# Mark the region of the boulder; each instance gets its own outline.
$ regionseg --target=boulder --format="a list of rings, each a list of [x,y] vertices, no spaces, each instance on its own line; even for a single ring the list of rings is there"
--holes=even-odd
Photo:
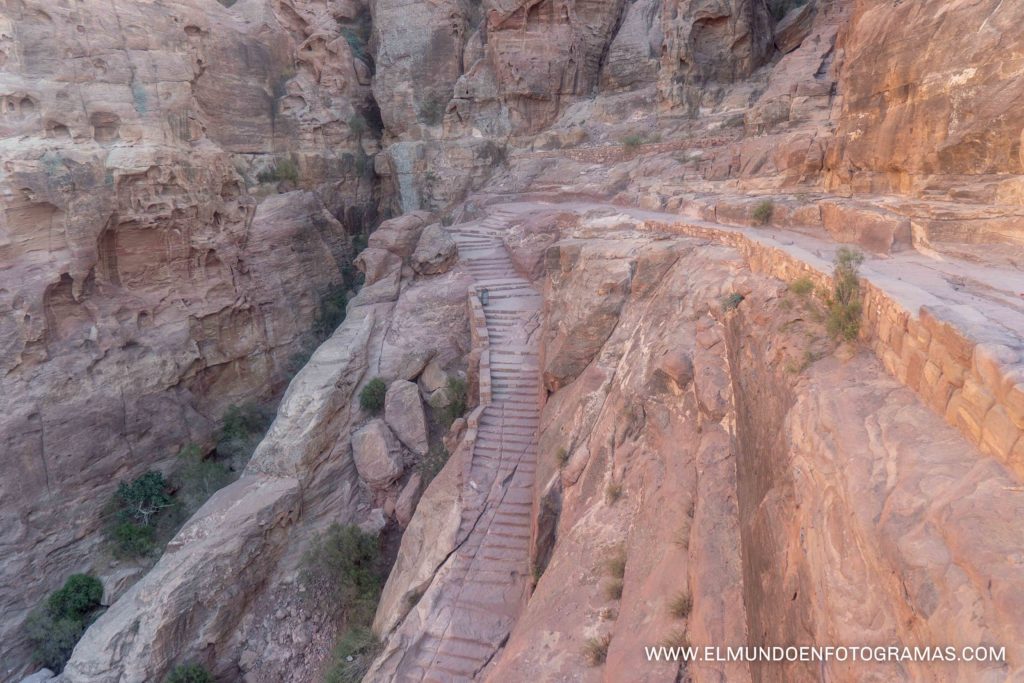
[[[359,477],[373,488],[384,488],[394,482],[402,473],[404,468],[399,442],[383,420],[378,418],[369,422],[354,434],[352,438],[353,457]]]
[[[51,669],[44,668],[20,680],[20,683],[40,683],[54,679],[56,675]]]
[[[367,248],[358,255],[353,262],[356,268],[365,274],[365,285],[371,285],[401,268],[401,258],[386,249],[376,248]]]
[[[395,508],[395,516],[400,525],[404,528],[408,526],[412,518],[422,493],[422,475],[417,472],[412,475],[399,496]]]
[[[439,223],[429,226],[423,230],[416,248],[411,258],[411,265],[416,272],[422,275],[431,275],[447,272],[456,262],[458,255],[456,243],[445,229]]]
[[[436,360],[430,361],[423,370],[419,377],[419,383],[425,393],[430,394],[439,389],[447,386],[448,376]]]
[[[385,401],[385,421],[404,445],[418,455],[425,455],[428,451],[428,434],[426,418],[418,387],[415,383],[403,380],[397,380],[390,385],[387,391]]]
[[[386,250],[399,256],[404,260],[409,258],[416,248],[424,227],[431,217],[430,213],[423,211],[414,211],[390,220],[385,221],[369,236],[368,243],[369,248]]]

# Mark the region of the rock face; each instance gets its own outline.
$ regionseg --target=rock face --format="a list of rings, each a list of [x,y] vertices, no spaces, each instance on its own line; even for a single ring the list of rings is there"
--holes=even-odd
[[[469,349],[465,299],[469,281],[455,272],[414,282],[410,271],[390,300],[350,304],[346,319],[291,382],[270,429],[239,481],[215,494],[175,538],[156,566],[89,628],[63,674],[70,683],[160,680],[170,665],[194,658],[224,678],[302,682],[317,678],[340,622],[330,605],[310,606],[299,589],[299,563],[312,537],[331,523],[358,524],[379,531],[387,521],[376,497],[377,488],[392,485],[405,469],[401,445],[383,419],[366,420],[355,397],[366,376],[397,377],[421,351],[426,338],[441,364],[452,363]],[[415,501],[414,475],[404,486],[400,508],[407,522]],[[376,248],[388,252],[399,249],[404,231],[383,232]],[[253,558],[242,572],[229,569],[231,555]],[[195,613],[196,595],[206,606],[200,621]]]
[[[722,86],[748,76],[766,61],[771,47],[770,17],[765,3],[757,0],[664,0],[662,7],[664,42],[658,79],[659,93],[663,101],[683,105],[692,111],[722,96]]]
[[[914,191],[928,186],[931,193],[973,202],[1019,203],[1019,181],[1001,174],[1019,176],[1024,168],[1018,151],[1020,130],[1024,127],[1019,108],[1010,104],[1020,98],[1021,79],[999,67],[1008,54],[1019,49],[1019,37],[1014,28],[1020,18],[1020,7],[992,0],[955,7],[951,15],[941,0],[892,6],[860,0],[855,6],[855,16],[842,43],[846,56],[839,83],[844,95],[837,140],[830,152],[828,187],[875,193]],[[971,101],[970,116],[958,116],[959,102]],[[877,50],[879,44],[894,46],[891,50]],[[965,44],[963,35],[977,35]],[[1010,49],[1007,39],[1018,46]],[[914,135],[899,134],[913,129]]]
[[[404,470],[403,460],[399,444],[395,436],[383,420],[377,419],[370,422],[354,434],[352,438],[353,459],[361,479],[373,488],[384,488],[396,480]]]
[[[126,570],[105,577],[115,603],[87,632],[62,677],[71,683],[159,681],[173,663],[195,658],[225,681],[317,681],[343,619],[304,603],[298,567],[310,539],[332,522],[356,524],[400,549],[375,620],[386,647],[368,681],[460,662],[482,680],[1004,680],[1024,671],[1019,481],[1024,474],[1024,230],[1022,4],[1003,0],[813,0],[788,11],[786,0],[495,0],[484,5],[452,1],[194,0],[153,4],[18,0],[0,8],[0,658],[3,680],[30,673],[20,626],[29,609],[73,571],[95,570],[101,507],[119,481],[162,467],[184,443],[208,444],[225,406],[278,390],[291,354],[304,342],[324,294],[358,288],[344,322],[291,383],[272,428],[241,479],[212,498],[137,585]],[[642,646],[668,640],[699,645],[886,641],[913,645],[1007,643],[1007,664],[952,663],[943,672],[915,663],[753,665],[707,661],[680,667],[644,661]],[[862,326],[857,340],[838,348],[816,321],[839,243],[865,252]],[[467,414],[443,438],[452,460],[425,488],[422,457],[440,437],[422,407],[452,405],[448,376],[469,377],[471,401],[507,400],[508,415]],[[372,376],[390,384],[383,418],[368,419],[352,399]],[[474,277],[495,283],[486,315],[466,298]],[[386,216],[354,263],[366,282],[351,274],[352,234],[374,224]],[[588,666],[582,650],[610,637],[604,665]],[[497,531],[477,547],[467,541],[476,528]],[[488,627],[464,615],[485,604]],[[506,560],[494,578],[482,564]],[[807,277],[811,294],[791,292]]]
[[[227,404],[263,396],[279,387],[286,362],[311,328],[319,297],[342,282],[340,267],[352,257],[349,235],[374,217],[373,186],[353,165],[363,149],[346,122],[365,106],[370,92],[340,31],[346,20],[311,2],[243,2],[231,9],[200,0],[163,4],[82,2],[73,7],[31,0],[0,7],[0,388],[0,473],[0,613],[0,661],[14,665],[24,659],[23,643],[15,633],[26,611],[74,570],[88,569],[102,507],[117,483],[170,460],[186,442],[207,443]],[[278,196],[278,182],[259,183],[258,175],[290,164],[297,170],[279,189],[302,188]]]
[[[385,402],[385,421],[401,442],[415,454],[421,456],[426,455],[428,448],[428,431],[425,413],[417,384],[409,381],[397,380],[388,387]]]

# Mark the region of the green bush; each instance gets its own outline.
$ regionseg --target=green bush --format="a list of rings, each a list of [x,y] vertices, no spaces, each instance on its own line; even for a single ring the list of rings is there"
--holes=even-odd
[[[187,512],[191,513],[196,510],[218,490],[230,483],[232,476],[230,469],[223,461],[210,457],[206,457],[198,446],[192,444],[183,448],[178,456],[179,464],[172,478],[177,485],[177,496],[183,504]]]
[[[131,522],[121,522],[112,526],[108,533],[117,550],[119,555],[131,557],[143,557],[149,555],[156,547],[155,531],[152,527],[144,526]]]
[[[428,95],[421,103],[420,101],[418,110],[420,119],[425,123],[432,125],[439,124],[443,120],[448,101],[448,97],[441,94]]]
[[[105,509],[109,521],[105,530],[118,555],[139,557],[147,555],[156,547],[155,534],[156,526],[178,506],[172,495],[171,488],[161,472],[149,471],[130,482],[121,482]]]
[[[374,378],[365,385],[360,394],[360,405],[362,409],[373,414],[379,413],[383,409],[385,401],[387,386],[381,378]]]
[[[253,401],[249,401],[239,405],[229,405],[222,418],[222,425],[218,435],[217,450],[218,459],[227,461],[231,470],[238,472],[242,470],[273,421],[275,412],[271,406]]]
[[[68,578],[63,587],[51,594],[44,604],[31,613],[24,626],[25,635],[33,647],[33,658],[40,664],[57,672],[62,670],[86,627],[93,621],[99,610],[103,592],[102,584],[97,578],[84,574],[74,574]]]
[[[257,180],[261,183],[265,183],[278,182],[286,180],[293,182],[297,182],[299,178],[299,173],[298,168],[294,160],[289,157],[277,161],[275,165],[272,169],[262,171],[258,173]]]
[[[833,289],[827,304],[826,328],[831,336],[849,341],[856,339],[859,333],[862,311],[858,270],[863,261],[863,255],[856,251],[847,247],[841,247],[837,252],[834,262],[833,277]]]
[[[774,210],[774,203],[770,200],[765,200],[758,203],[754,209],[752,216],[755,221],[761,225],[766,225],[771,221]]]
[[[179,665],[173,668],[164,679],[164,683],[213,683],[214,679],[212,675],[202,665],[193,663]]]
[[[348,125],[353,135],[358,138],[367,130],[367,120],[360,114],[355,112],[348,120]]]
[[[313,596],[322,604],[334,606],[344,611],[346,628],[341,634],[333,652],[325,677],[326,683],[354,683],[362,679],[379,650],[380,644],[370,630],[383,582],[384,576],[378,538],[352,525],[342,526],[334,524],[324,533],[317,536],[303,556],[301,577]]]
[[[121,482],[115,494],[118,505],[118,516],[121,521],[126,521],[146,526],[151,526],[155,515],[173,505],[170,488],[162,473],[155,471],[149,471],[129,483]]]
[[[85,574],[73,574],[66,581],[63,587],[51,594],[46,603],[46,607],[49,612],[59,618],[70,618],[78,620],[82,620],[99,606],[103,595],[103,587],[101,582],[95,577]]]

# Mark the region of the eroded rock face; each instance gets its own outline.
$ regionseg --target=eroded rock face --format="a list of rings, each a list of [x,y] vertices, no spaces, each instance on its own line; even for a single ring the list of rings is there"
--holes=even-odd
[[[267,436],[259,445],[241,480],[213,497],[171,543],[171,549],[154,568],[91,627],[64,673],[70,683],[106,683],[112,680],[160,680],[171,663],[197,659],[219,675],[229,679],[305,682],[319,677],[341,621],[330,605],[310,605],[301,592],[300,563],[311,539],[331,523],[356,524],[377,533],[388,521],[378,498],[379,488],[394,483],[404,469],[402,446],[382,418],[366,422],[357,397],[363,382],[378,375],[388,382],[416,364],[415,377],[433,354],[444,365],[465,354],[469,341],[466,307],[468,280],[455,272],[415,281],[411,270],[390,299],[350,304],[346,319],[290,384]],[[395,494],[393,514],[409,523],[419,490],[414,473]],[[241,573],[226,568],[237,539],[247,539],[262,553]],[[292,513],[275,526],[267,526],[264,511],[285,505]],[[222,596],[205,600],[201,621],[194,616],[196,594]],[[422,356],[426,339],[432,340],[428,355]],[[287,495],[267,494],[283,488]]]
[[[365,105],[370,86],[361,79],[337,18],[316,2],[243,2],[233,9],[201,0],[162,4],[81,2],[73,6],[33,0],[5,4],[0,13],[0,334],[0,452],[0,555],[0,661],[16,665],[26,654],[16,631],[27,610],[71,572],[89,569],[101,508],[117,483],[170,460],[188,442],[207,443],[226,406],[278,390],[286,362],[310,329],[320,295],[342,282],[339,267],[352,257],[348,233],[374,217],[373,187],[353,162],[364,150],[346,122]],[[258,174],[291,162],[296,180],[259,183]]]
[[[766,4],[757,0],[664,0],[662,7],[662,20],[664,35],[664,48],[661,54],[661,67],[658,78],[659,94],[663,100],[695,111],[700,105],[713,103],[723,95],[721,86],[748,76],[765,62],[772,48],[770,18]]]
[[[829,154],[828,187],[873,193],[904,192],[928,186],[931,193],[969,201],[1019,204],[1019,181],[1000,174],[1020,174],[1024,168],[1017,148],[1024,123],[1020,108],[1013,105],[1021,96],[1021,80],[1001,67],[1009,51],[1019,49],[1020,6],[992,0],[952,7],[940,0],[894,6],[860,0],[842,46],[846,54],[840,82],[844,97],[837,139]],[[963,101],[970,101],[971,116],[957,115]],[[879,44],[893,46],[892,50],[877,50]]]

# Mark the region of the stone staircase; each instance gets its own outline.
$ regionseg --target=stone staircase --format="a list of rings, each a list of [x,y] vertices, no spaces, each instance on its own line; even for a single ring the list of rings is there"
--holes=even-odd
[[[500,212],[480,221],[450,228],[458,244],[461,264],[475,277],[477,292],[488,291],[488,304],[482,308],[486,322],[491,400],[477,415],[472,454],[464,478],[463,508],[458,546],[442,590],[442,601],[450,606],[429,623],[404,658],[402,680],[441,682],[473,680],[504,643],[525,600],[530,578],[529,550],[540,397],[540,378],[537,342],[532,333],[539,325],[541,298],[526,279],[517,273],[499,235],[514,217],[514,213]]]

